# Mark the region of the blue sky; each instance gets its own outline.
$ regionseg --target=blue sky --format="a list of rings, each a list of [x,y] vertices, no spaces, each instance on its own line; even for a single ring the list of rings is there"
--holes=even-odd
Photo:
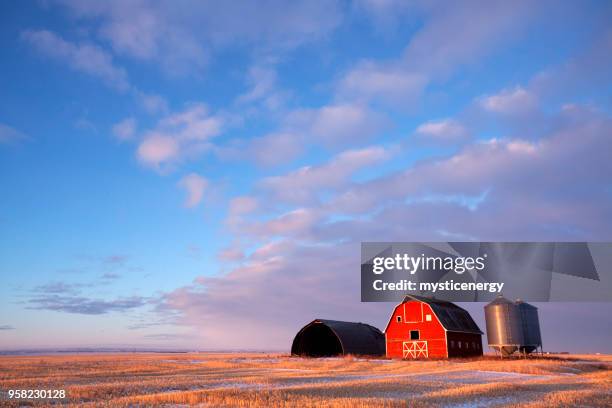
[[[287,348],[294,331],[314,317],[361,320],[383,327],[390,305],[359,304],[358,255],[360,241],[495,240],[610,241],[612,237],[611,133],[612,7],[604,2],[405,2],[355,1],[220,3],[145,1],[3,3],[0,7],[0,91],[0,277],[0,348],[84,346],[111,346],[225,348]],[[579,328],[593,335],[580,341],[554,335],[569,312],[577,317],[590,313],[609,321],[610,304],[552,305],[544,305],[551,348],[610,352],[610,331],[582,321]],[[481,305],[469,305],[478,321]],[[245,336],[233,335],[237,326]]]

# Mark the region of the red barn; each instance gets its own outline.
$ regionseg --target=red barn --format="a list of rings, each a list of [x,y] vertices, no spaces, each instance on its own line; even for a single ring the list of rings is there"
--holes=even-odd
[[[453,303],[419,296],[409,295],[395,308],[385,329],[386,355],[391,358],[438,358],[480,356],[483,354],[482,347],[482,333],[468,312]]]

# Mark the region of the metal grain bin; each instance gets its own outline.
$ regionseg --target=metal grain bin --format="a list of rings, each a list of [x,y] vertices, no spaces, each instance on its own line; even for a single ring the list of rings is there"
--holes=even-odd
[[[503,356],[507,356],[513,353],[519,349],[523,343],[523,329],[519,307],[513,302],[499,295],[495,300],[485,306],[485,315],[488,343],[489,347],[499,351]]]
[[[520,348],[520,352],[529,353],[535,351],[538,347],[542,347],[541,333],[539,324],[538,311],[536,307],[520,300],[517,300],[516,304],[518,308],[521,319],[523,335],[523,341]]]

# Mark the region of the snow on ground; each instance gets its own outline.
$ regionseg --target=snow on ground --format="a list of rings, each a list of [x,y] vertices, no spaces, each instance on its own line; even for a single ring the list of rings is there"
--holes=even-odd
[[[507,397],[500,397],[478,398],[467,402],[452,404],[444,405],[444,408],[487,408],[503,404],[518,403],[517,399],[514,397]]]
[[[207,386],[195,388],[191,390],[213,390],[231,388],[245,390],[274,389],[282,389],[300,386],[326,384],[340,384],[346,382],[413,377],[416,381],[425,382],[438,382],[464,384],[480,384],[528,380],[537,380],[552,379],[556,377],[552,375],[536,375],[507,372],[477,371],[461,371],[394,373],[371,374],[361,375],[339,375],[287,378],[280,378],[268,377],[278,382],[267,383],[237,382],[223,382],[211,384]],[[268,374],[279,371],[296,372],[310,371],[298,369],[267,369],[245,371],[244,374],[263,374]],[[399,391],[395,398],[405,397],[407,393]],[[491,405],[498,402],[491,401]],[[179,390],[167,390],[173,392]]]
[[[390,379],[394,378],[413,377],[415,380],[425,382],[441,382],[471,384],[482,384],[496,382],[500,382],[528,380],[544,380],[556,378],[552,375],[539,375],[508,372],[462,370],[460,371],[444,371],[400,373],[390,373],[355,375],[348,375],[326,376],[291,379],[283,379],[282,383],[286,385],[300,385],[322,383],[336,383],[352,381]]]
[[[424,381],[434,381],[465,384],[481,384],[495,382],[502,382],[522,380],[540,380],[551,379],[555,377],[551,375],[539,375],[509,372],[503,372],[476,370],[464,370],[460,371],[448,371],[441,373],[437,373],[421,375],[419,376],[419,380]]]
[[[161,362],[174,363],[193,364],[207,363],[209,360],[203,360],[205,359],[200,360],[196,359],[191,360],[179,359],[162,359],[164,360],[158,360]]]

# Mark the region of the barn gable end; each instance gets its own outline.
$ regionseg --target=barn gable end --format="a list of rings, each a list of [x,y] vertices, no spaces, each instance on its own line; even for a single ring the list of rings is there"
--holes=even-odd
[[[418,296],[408,295],[401,304],[395,307],[385,330],[386,356],[394,358],[440,358],[482,355],[482,333],[467,311],[450,302]]]

